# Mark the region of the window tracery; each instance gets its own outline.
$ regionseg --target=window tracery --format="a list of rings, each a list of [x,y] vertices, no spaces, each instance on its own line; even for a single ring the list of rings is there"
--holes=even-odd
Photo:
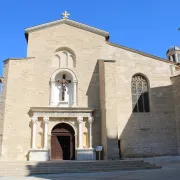
[[[148,82],[145,77],[144,77],[141,75],[136,75],[132,77],[131,86],[132,98],[132,102],[133,112],[148,112],[150,111],[149,104],[149,95]]]

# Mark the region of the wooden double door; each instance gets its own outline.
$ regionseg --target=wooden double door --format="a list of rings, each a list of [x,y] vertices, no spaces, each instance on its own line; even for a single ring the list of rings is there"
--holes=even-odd
[[[51,135],[51,159],[54,160],[74,160],[75,158],[75,138],[74,134],[75,134],[73,129],[70,125],[63,123],[56,125],[53,129]]]

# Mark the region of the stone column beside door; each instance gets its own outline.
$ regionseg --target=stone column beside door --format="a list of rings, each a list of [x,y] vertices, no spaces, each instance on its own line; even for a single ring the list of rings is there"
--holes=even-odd
[[[36,146],[36,126],[38,121],[38,117],[34,117],[36,116],[32,117],[32,147],[29,151],[29,159],[27,160],[32,161],[48,161],[49,159],[49,151],[47,147],[47,143],[48,139],[47,137],[48,133],[48,127],[49,117],[45,117],[43,118],[44,126],[44,149],[37,149]]]
[[[77,150],[76,148],[77,156],[77,160],[95,160],[94,155],[94,149],[92,147],[92,129],[93,117],[88,117],[89,129],[89,148],[83,148],[82,142],[83,134],[82,124],[83,122],[83,117],[79,117],[77,118],[78,124],[79,125],[78,128],[79,128],[78,131],[79,131],[78,136],[79,141],[78,146]]]

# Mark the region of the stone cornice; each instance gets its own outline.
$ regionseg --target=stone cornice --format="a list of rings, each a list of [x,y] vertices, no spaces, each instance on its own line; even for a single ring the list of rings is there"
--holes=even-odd
[[[26,57],[24,58],[9,58],[4,60],[3,62],[5,62],[11,60],[23,60],[34,59],[36,57]]]
[[[97,34],[105,37],[108,39],[109,37],[109,32],[104,31],[90,26],[80,23],[78,23],[78,22],[67,19],[63,19],[59,20],[43,24],[32,27],[25,29],[26,38],[29,33],[43,29],[54,26],[61,24],[65,24],[81,29]]]
[[[91,117],[94,110],[93,108],[79,108],[79,107],[74,108],[68,107],[70,108],[50,107],[31,107],[29,113],[28,113],[30,117],[56,117],[54,118],[59,117],[63,118],[72,117]]]
[[[30,110],[32,112],[63,112],[61,113],[72,112],[70,113],[74,112],[75,113],[80,112],[87,113],[91,113],[96,109],[92,108],[88,108],[74,107],[31,107]]]
[[[109,62],[114,63],[116,62],[116,60],[112,60],[100,59],[96,59],[99,61]]]

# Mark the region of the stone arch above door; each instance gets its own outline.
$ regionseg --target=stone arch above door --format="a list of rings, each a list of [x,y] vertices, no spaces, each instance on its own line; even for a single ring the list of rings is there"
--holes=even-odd
[[[76,121],[72,120],[68,120],[68,121],[63,119],[61,120],[55,121],[49,130],[49,132],[52,132],[53,128],[57,125],[61,123],[63,123],[67,124],[72,127],[75,133],[75,136],[77,136],[77,132]]]
[[[61,122],[57,124],[52,128],[51,134],[54,133],[59,133],[63,132],[68,133],[73,133],[75,136],[75,132],[73,127],[67,123]]]

